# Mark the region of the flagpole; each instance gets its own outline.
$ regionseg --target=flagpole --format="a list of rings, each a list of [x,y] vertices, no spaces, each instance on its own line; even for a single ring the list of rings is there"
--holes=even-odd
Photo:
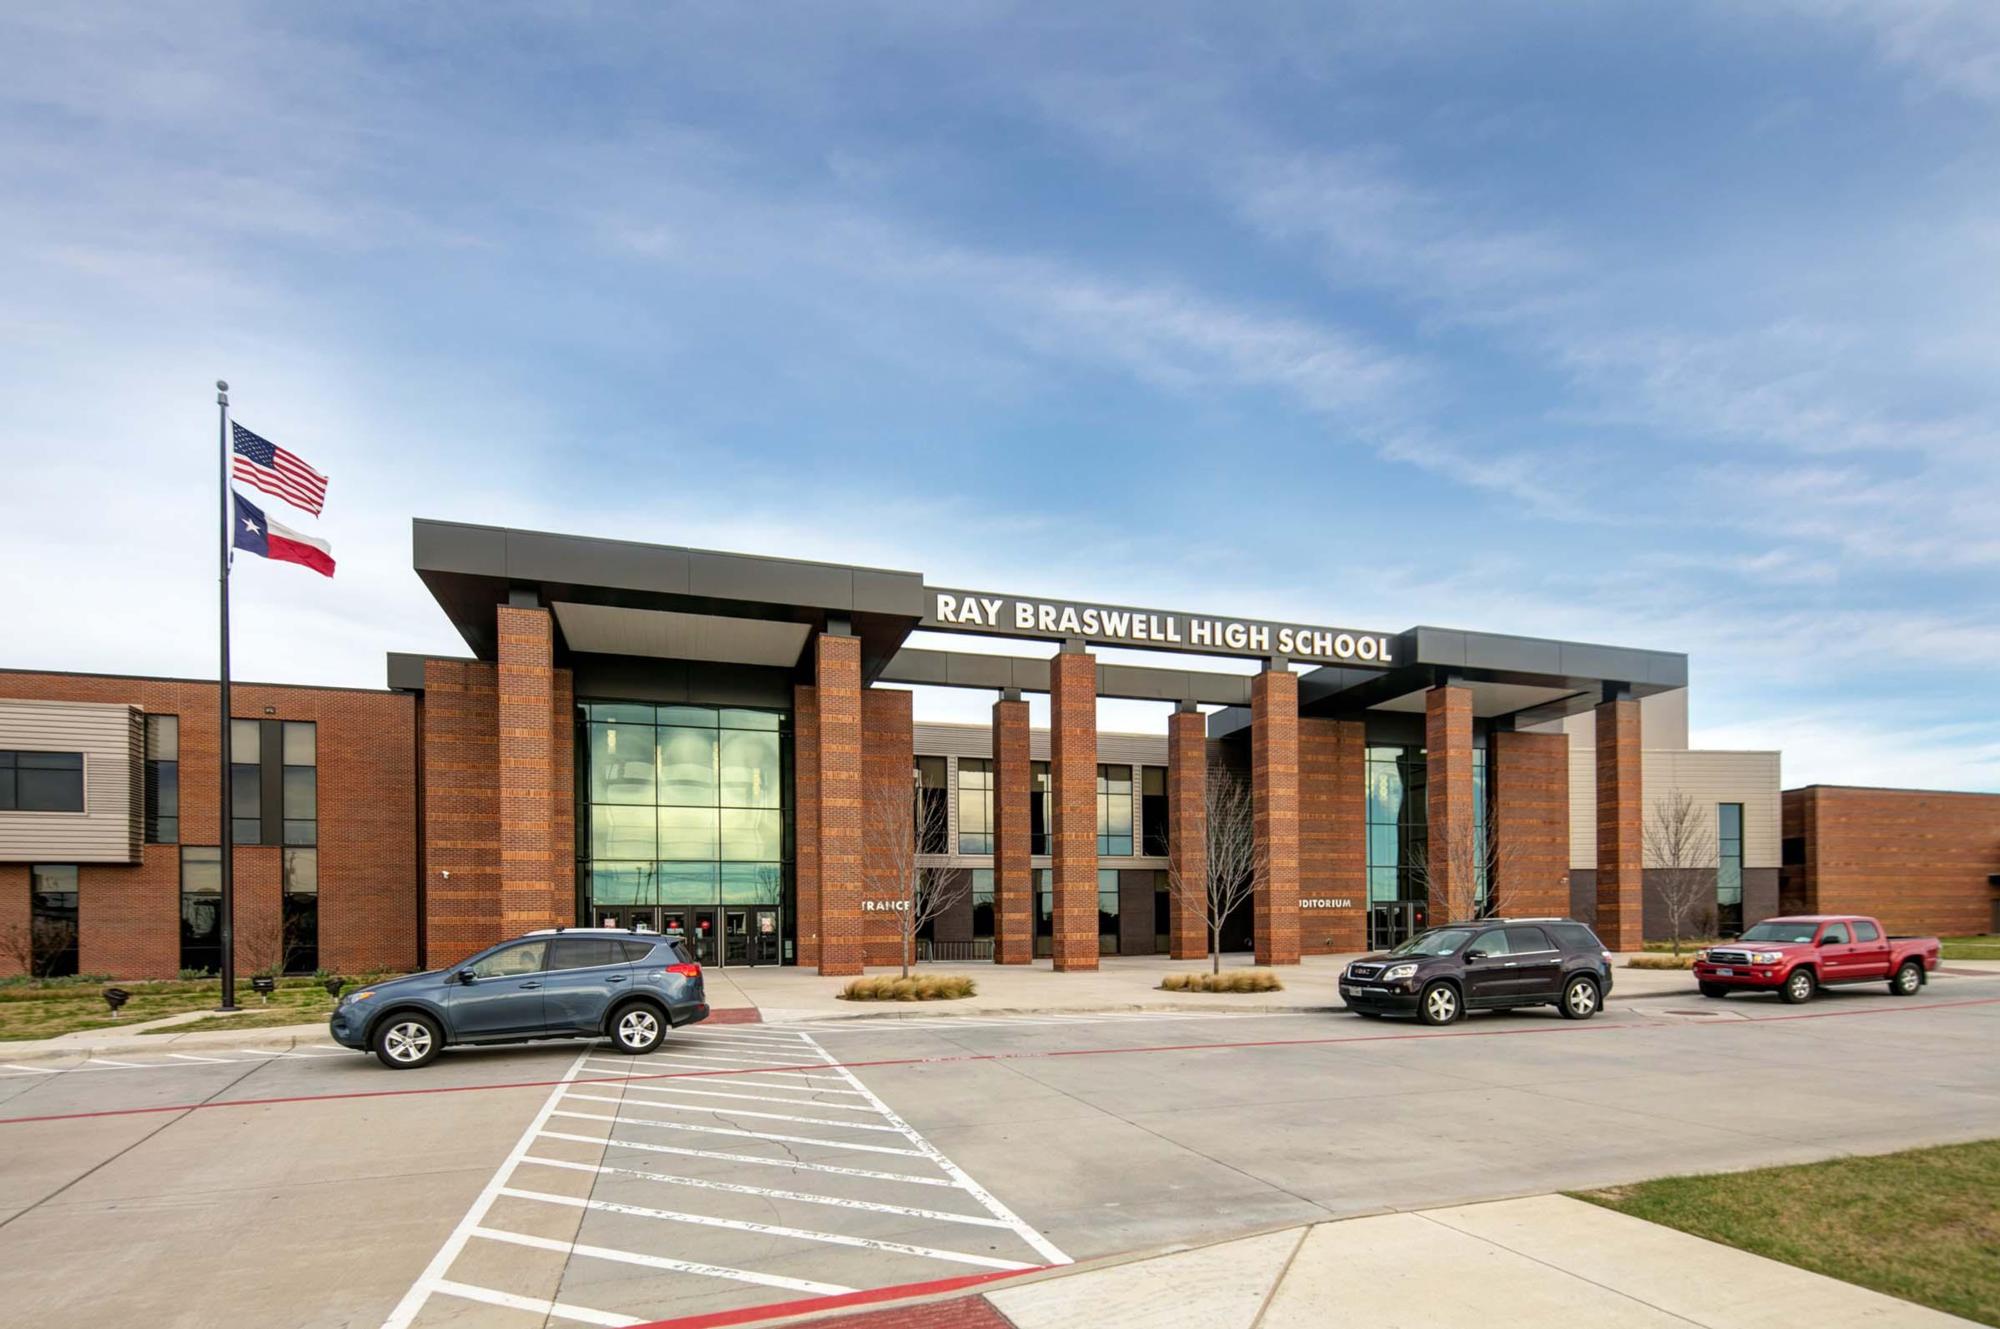
[[[222,1011],[235,1011],[235,960],[233,944],[233,828],[232,808],[229,585],[230,561],[234,521],[230,484],[230,455],[228,383],[218,380],[220,505],[219,594],[219,767],[220,883],[219,914]]]

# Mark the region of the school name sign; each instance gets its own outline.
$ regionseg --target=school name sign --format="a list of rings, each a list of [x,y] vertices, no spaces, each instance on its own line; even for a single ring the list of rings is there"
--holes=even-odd
[[[1397,664],[1397,636],[1385,633],[963,591],[938,589],[929,591],[929,611],[921,625],[925,628],[1052,641],[1079,640],[1089,643],[1206,654],[1260,657],[1282,656],[1299,661],[1384,668]]]

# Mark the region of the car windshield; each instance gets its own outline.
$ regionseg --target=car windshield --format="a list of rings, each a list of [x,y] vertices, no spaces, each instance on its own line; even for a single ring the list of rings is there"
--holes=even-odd
[[[1803,944],[1812,942],[1818,925],[1813,922],[1790,922],[1779,920],[1771,920],[1755,924],[1740,934],[1739,940],[1746,942],[1768,942],[1792,944]]]
[[[1388,954],[1395,956],[1447,956],[1455,953],[1463,947],[1473,934],[1467,929],[1447,928],[1423,933],[1393,948]]]

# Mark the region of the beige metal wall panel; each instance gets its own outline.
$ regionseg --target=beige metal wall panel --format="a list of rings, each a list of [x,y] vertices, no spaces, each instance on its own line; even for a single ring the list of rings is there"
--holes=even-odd
[[[143,756],[143,719],[138,707],[109,704],[0,700],[0,749],[83,753],[85,806],[83,813],[0,812],[0,861],[65,864],[138,862],[141,853]]]

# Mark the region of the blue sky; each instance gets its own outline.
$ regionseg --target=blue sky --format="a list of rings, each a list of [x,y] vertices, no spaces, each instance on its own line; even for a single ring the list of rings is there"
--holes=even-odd
[[[234,380],[239,419],[328,470],[338,580],[260,564],[237,577],[238,676],[378,686],[384,650],[459,648],[408,567],[408,518],[426,515],[922,569],[934,582],[1392,629],[1424,622],[1688,651],[1696,745],[1785,749],[1785,779],[2000,789],[2000,136],[2000,8],[1985,3],[1801,0],[1767,5],[589,4],[11,6],[0,18],[0,559],[9,570],[6,666],[202,674],[213,669],[213,378]],[[986,698],[925,696],[920,713],[983,713]]]

